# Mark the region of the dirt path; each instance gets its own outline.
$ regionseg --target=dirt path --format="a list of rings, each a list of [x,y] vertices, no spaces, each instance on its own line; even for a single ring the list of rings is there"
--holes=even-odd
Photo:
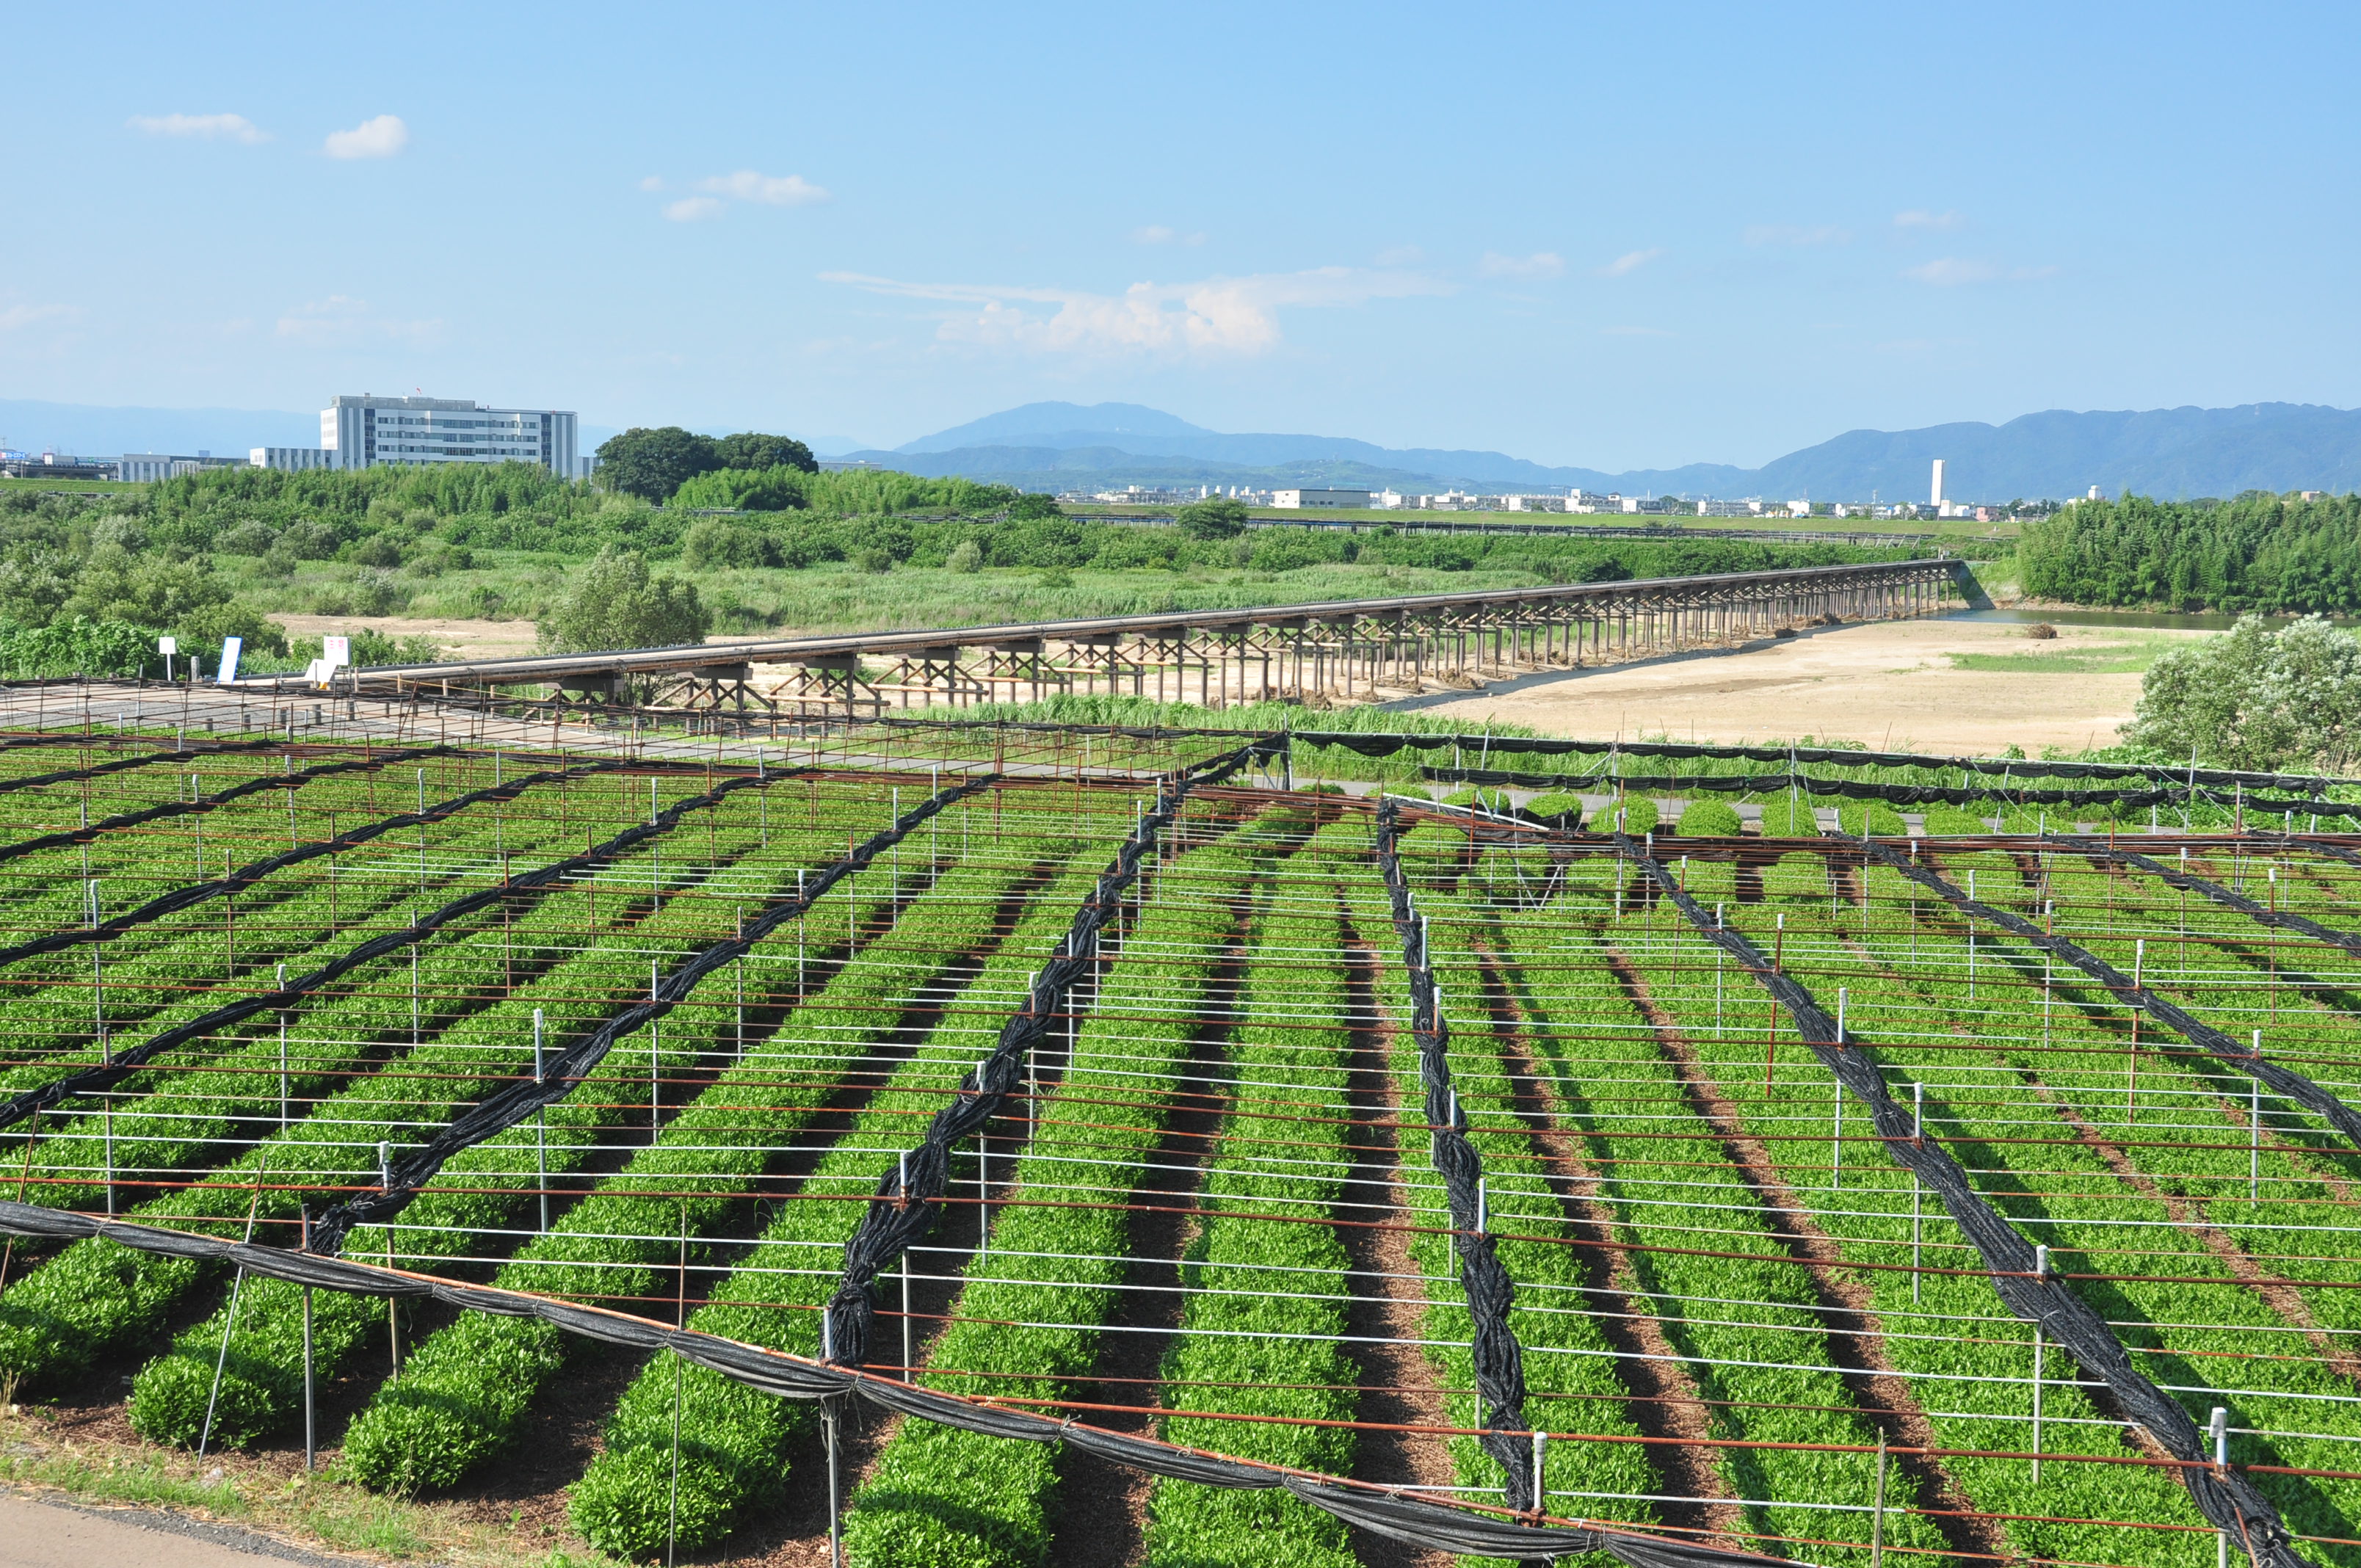
[[[264,1564],[291,1562],[312,1564],[358,1563],[363,1560],[303,1551],[235,1527],[214,1525],[155,1509],[94,1509],[19,1494],[0,1494],[0,1568],[263,1568]]]
[[[1916,620],[1844,627],[1747,652],[1568,675],[1507,692],[1481,693],[1418,710],[1437,718],[1521,722],[1550,733],[1593,737],[1656,735],[1731,743],[1813,737],[1944,753],[1997,754],[2013,743],[2036,755],[2048,744],[2076,749],[2111,743],[2136,705],[2140,674],[1964,670],[1952,665],[1949,653],[2054,655],[2124,642],[2127,634],[2112,628],[2059,626],[2056,641],[2027,641],[2023,625],[1966,620]],[[2204,633],[2143,631],[2138,637],[2199,637]]]

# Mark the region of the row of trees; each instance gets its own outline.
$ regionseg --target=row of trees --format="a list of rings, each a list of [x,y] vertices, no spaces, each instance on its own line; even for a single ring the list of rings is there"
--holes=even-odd
[[[794,438],[747,432],[719,438],[706,436],[677,426],[631,428],[606,441],[598,448],[599,482],[605,488],[659,503],[668,500],[685,483],[705,474],[721,470],[760,471],[779,468],[807,474],[818,472],[818,465],[807,444]]]
[[[2021,586],[2029,595],[2079,604],[2276,613],[2361,610],[2361,494],[2311,500],[2250,491],[2229,501],[2162,501],[2138,497],[2080,502],[2026,528],[2020,543]]]

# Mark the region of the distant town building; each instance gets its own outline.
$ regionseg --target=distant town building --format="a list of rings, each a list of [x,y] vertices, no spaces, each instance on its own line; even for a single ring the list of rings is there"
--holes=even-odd
[[[1277,509],[1368,509],[1371,502],[1371,492],[1364,489],[1318,488],[1275,489],[1270,504]]]
[[[331,466],[347,470],[385,465],[531,462],[566,477],[579,477],[582,471],[577,446],[577,417],[573,411],[493,409],[469,400],[422,397],[385,397],[341,395],[321,414],[322,447],[333,454]]]
[[[1202,498],[1193,489],[1141,487],[1133,484],[1121,489],[1110,489],[1093,493],[1088,499],[1109,504],[1152,506],[1178,506],[1187,504]]]
[[[14,478],[96,480],[117,478],[117,465],[103,460],[83,458],[50,452],[38,454],[0,451],[0,477]]]
[[[152,482],[217,468],[241,466],[236,459],[225,456],[217,457],[208,451],[202,450],[193,455],[167,455],[155,453],[126,454],[116,462],[115,477],[126,481]]]
[[[266,446],[251,448],[249,455],[249,466],[281,471],[302,471],[335,467],[335,452],[323,447],[298,447]]]
[[[1938,458],[1932,461],[1932,469],[1930,504],[1938,508],[1945,502],[1945,460]]]
[[[1622,497],[1618,493],[1600,493],[1579,489],[1570,490],[1567,499],[1566,510],[1573,513],[1620,512],[1622,509]]]
[[[2305,502],[2312,502],[2319,501],[2324,499],[2324,492],[2315,489],[2299,491],[2299,499]]]

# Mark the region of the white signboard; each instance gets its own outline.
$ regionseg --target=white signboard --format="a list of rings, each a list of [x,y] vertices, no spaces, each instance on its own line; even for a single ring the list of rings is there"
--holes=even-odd
[[[169,658],[176,654],[178,651],[176,638],[167,635],[159,638],[159,652]]]
[[[351,666],[350,641],[347,636],[332,635],[324,637],[323,657],[329,672]]]
[[[238,660],[242,650],[242,638],[233,636],[225,639],[217,674],[217,683],[225,685],[235,683]]]

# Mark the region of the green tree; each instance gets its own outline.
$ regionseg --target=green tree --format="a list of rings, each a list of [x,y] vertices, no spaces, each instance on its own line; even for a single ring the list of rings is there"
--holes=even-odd
[[[1234,536],[1243,532],[1249,514],[1246,504],[1233,498],[1213,497],[1180,508],[1176,520],[1183,532],[1196,539],[1215,539]]]
[[[2309,765],[2341,772],[2361,752],[2361,641],[2321,617],[2307,617],[2275,631],[2262,616],[2249,614],[2227,634],[2172,650],[2157,660],[2146,675],[2133,722],[2124,731],[2125,740],[2178,758],[2192,755],[2210,765],[2260,769]]]
[[[563,652],[676,646],[701,642],[710,629],[711,616],[693,584],[652,575],[643,556],[609,544],[574,576],[555,606],[538,624],[539,645],[546,652]]]
[[[658,502],[667,499],[687,478],[723,466],[714,440],[676,426],[653,428],[633,427],[600,444],[597,477],[606,488]]]
[[[730,469],[757,470],[784,466],[807,473],[818,472],[818,464],[807,443],[789,437],[752,433],[741,433],[723,437],[713,444],[719,466]]]
[[[1042,492],[1027,492],[1019,496],[1009,508],[1008,516],[1012,521],[1031,521],[1059,518],[1063,515],[1055,497]]]

